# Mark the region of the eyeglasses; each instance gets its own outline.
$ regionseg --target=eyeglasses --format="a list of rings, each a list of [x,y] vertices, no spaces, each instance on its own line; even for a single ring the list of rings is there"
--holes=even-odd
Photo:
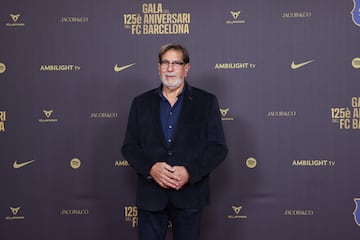
[[[163,69],[165,69],[169,67],[171,63],[171,65],[172,65],[174,69],[178,69],[182,67],[185,63],[180,61],[175,61],[171,62],[167,60],[163,60],[161,61],[160,62],[160,67]]]

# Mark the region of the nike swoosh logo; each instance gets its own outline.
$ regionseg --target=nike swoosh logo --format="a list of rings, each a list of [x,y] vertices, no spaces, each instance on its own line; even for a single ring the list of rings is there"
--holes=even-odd
[[[136,64],[134,63],[131,64],[123,66],[118,66],[117,63],[114,67],[114,71],[116,72],[119,72],[128,68],[132,67],[132,66]]]
[[[30,164],[36,160],[32,160],[21,163],[17,163],[17,160],[15,160],[13,164],[13,168],[18,169]]]
[[[315,60],[308,60],[310,61],[306,61],[301,63],[296,64],[294,61],[291,63],[291,69],[298,69],[314,61]]]

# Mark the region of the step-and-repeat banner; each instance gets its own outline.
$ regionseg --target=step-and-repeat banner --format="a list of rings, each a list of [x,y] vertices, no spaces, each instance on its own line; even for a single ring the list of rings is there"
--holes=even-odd
[[[160,84],[157,68],[157,54],[161,45],[171,42],[180,43],[189,49],[192,68],[187,80],[191,85],[202,88],[217,95],[229,150],[229,156],[212,175],[211,205],[205,209],[202,227],[202,240],[235,239],[268,239],[319,240],[357,239],[360,235],[360,189],[358,184],[360,165],[359,151],[360,129],[360,0],[268,0],[195,1],[185,0],[142,1],[57,0],[49,1],[1,0],[0,5],[0,240],[38,239],[69,240],[136,239],[137,211],[135,204],[135,173],[121,153],[121,149],[130,103],[133,97]]]

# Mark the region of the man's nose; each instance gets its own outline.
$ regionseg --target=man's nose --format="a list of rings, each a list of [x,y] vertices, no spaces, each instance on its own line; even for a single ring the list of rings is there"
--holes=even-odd
[[[173,63],[169,63],[167,68],[169,72],[170,71],[173,71],[174,70]]]

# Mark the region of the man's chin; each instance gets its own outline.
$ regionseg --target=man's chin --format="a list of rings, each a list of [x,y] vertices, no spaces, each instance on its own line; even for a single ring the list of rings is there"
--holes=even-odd
[[[180,81],[176,81],[177,80],[173,81],[163,81],[163,85],[170,89],[174,89],[178,88],[181,84],[182,82]]]
[[[167,88],[172,90],[177,88],[181,85],[179,84],[175,84],[177,85],[165,85]]]

